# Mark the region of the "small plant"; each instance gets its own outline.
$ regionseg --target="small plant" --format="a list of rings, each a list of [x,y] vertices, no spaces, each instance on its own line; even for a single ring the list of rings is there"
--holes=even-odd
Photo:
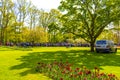
[[[114,74],[110,73],[111,74],[101,73],[99,68],[95,67],[93,71],[88,69],[84,66],[83,65],[80,69],[79,67],[75,68],[74,69],[73,65],[67,62],[63,62],[61,61],[59,62],[55,61],[53,62],[48,64],[44,63],[38,62],[36,69],[37,72],[43,73],[47,76],[53,79],[54,80],[118,80],[118,79]]]

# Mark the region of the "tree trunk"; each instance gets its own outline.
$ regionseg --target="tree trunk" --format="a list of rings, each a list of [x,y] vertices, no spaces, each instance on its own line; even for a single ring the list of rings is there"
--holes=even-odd
[[[55,30],[53,33],[54,39],[54,44],[56,42],[55,37]]]
[[[4,44],[4,38],[5,40],[4,35],[4,29],[2,27],[2,29],[1,32],[2,30],[1,35],[1,42],[3,46]]]
[[[94,44],[95,42],[94,41],[90,43],[90,48],[91,52],[94,52]]]
[[[1,43],[3,46],[3,29],[1,29]]]

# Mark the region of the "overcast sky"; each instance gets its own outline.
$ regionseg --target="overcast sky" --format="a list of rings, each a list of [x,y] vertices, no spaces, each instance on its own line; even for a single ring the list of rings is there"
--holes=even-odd
[[[61,0],[31,0],[34,5],[36,5],[39,9],[43,9],[48,10],[55,8],[56,10],[59,5]]]

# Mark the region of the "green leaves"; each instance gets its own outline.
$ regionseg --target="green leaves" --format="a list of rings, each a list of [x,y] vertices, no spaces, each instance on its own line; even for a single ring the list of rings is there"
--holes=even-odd
[[[79,33],[80,37],[81,37],[87,41],[94,43],[97,38],[101,33],[107,25],[116,20],[119,20],[120,18],[119,19],[120,13],[120,8],[118,3],[120,3],[120,1],[116,0],[74,0],[76,1],[70,0],[63,0],[60,5],[59,8],[62,11],[67,11],[67,13],[63,15],[63,18],[61,18],[62,22],[66,29],[71,29],[70,31],[75,34],[75,33]],[[73,29],[75,28],[76,30]],[[69,27],[66,27],[67,26]]]

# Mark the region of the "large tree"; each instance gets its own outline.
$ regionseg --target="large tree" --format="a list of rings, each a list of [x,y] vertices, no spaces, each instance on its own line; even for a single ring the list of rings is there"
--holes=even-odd
[[[30,22],[28,22],[30,30],[34,29],[37,25],[39,21],[38,22],[39,16],[39,12],[40,12],[37,8],[37,6],[36,8],[33,4],[29,9],[29,20],[28,21]]]
[[[15,31],[16,37],[15,36],[16,40],[15,43],[20,42],[22,42],[22,37],[24,36],[21,35],[22,29],[25,25],[26,24],[27,24],[29,17],[29,8],[30,8],[32,4],[31,1],[27,0],[15,0],[13,1],[15,5],[14,6],[14,11],[16,18],[15,19],[15,23],[19,25],[15,25],[15,29],[16,27]],[[18,35],[18,36],[17,37],[17,35]]]
[[[65,29],[64,30],[66,29],[66,31],[73,33],[73,34],[82,38],[86,41],[90,43],[91,47],[91,50],[93,53],[94,49],[94,44],[96,40],[101,33],[107,25],[111,23],[112,22],[116,21],[120,19],[120,0],[62,0],[60,5],[59,8],[60,10],[64,12],[64,14],[62,18],[61,17],[63,25]]]
[[[60,42],[57,40],[60,40],[61,41],[59,37],[58,39],[58,35],[62,35],[60,33],[61,22],[60,24],[59,17],[63,15],[60,13],[61,12],[55,9],[51,9],[51,11],[49,13],[50,18],[49,19],[48,29],[49,37],[49,41],[51,42],[55,42],[53,43],[58,42]]]
[[[10,0],[1,0],[1,4],[0,7],[1,5],[0,10],[0,32],[1,30],[0,35],[0,41],[3,45],[4,44],[8,41],[8,27],[11,26],[11,20],[12,20],[14,16],[13,9],[14,3]]]

